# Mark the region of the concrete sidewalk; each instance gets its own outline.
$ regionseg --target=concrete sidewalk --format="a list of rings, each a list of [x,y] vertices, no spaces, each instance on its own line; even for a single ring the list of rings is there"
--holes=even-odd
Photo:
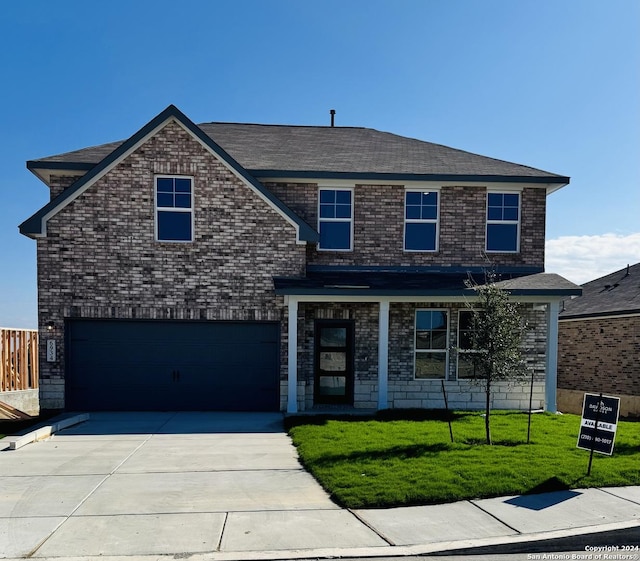
[[[345,510],[336,506],[312,477],[303,470],[288,436],[282,430],[282,415],[263,413],[135,413],[127,414],[92,414],[90,420],[57,432],[52,438],[14,450],[2,450],[4,441],[0,441],[0,558],[75,559],[135,559],[188,558],[193,561],[223,559],[281,559],[362,556],[374,557],[411,555],[544,539],[633,527],[640,529],[640,487],[578,490],[538,495],[458,502],[452,504],[379,510]]]

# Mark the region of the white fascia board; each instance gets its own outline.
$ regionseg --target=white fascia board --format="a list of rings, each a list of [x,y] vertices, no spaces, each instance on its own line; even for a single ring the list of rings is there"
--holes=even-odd
[[[373,180],[353,179],[332,179],[328,178],[316,179],[307,177],[303,178],[262,177],[260,181],[278,183],[305,184],[314,184],[322,187],[335,188],[343,188],[361,185],[384,186],[403,186],[409,189],[429,189],[433,190],[443,187],[476,187],[494,191],[507,191],[520,192],[526,187],[545,189],[548,194],[567,184],[536,183],[476,181],[424,181],[384,180],[377,179]]]
[[[218,161],[229,171],[244,184],[248,187],[260,198],[294,228],[296,235],[296,243],[299,245],[306,245],[307,242],[300,240],[299,225],[279,208],[260,191],[235,169],[231,166],[207,144],[198,137],[192,133],[190,129],[184,126],[181,122],[176,120],[176,123],[182,127],[185,131],[211,154],[215,156]]]

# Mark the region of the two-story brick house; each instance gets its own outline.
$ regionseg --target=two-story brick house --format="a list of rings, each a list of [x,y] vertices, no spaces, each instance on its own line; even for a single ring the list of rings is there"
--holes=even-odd
[[[494,266],[515,299],[523,303],[530,327],[525,344],[527,359],[535,380],[534,406],[555,410],[558,302],[581,290],[560,276],[544,273],[545,196],[568,183],[568,177],[366,128],[205,123],[197,126],[172,105],[127,140],[27,162],[27,166],[51,188],[51,201],[19,227],[22,233],[37,240],[42,407],[84,410],[308,410],[318,405],[339,404],[364,408],[443,407],[442,380],[453,408],[482,407],[482,398],[469,379],[469,361],[463,345],[474,293],[464,285],[469,274],[482,283],[484,268]],[[528,408],[528,382],[497,389],[495,407]]]

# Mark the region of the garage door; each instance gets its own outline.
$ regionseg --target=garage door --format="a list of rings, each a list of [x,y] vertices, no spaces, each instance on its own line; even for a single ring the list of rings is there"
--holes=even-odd
[[[273,411],[279,409],[279,324],[262,322],[202,322],[103,320],[69,320],[66,325],[67,351],[65,386],[67,409],[92,411],[107,410],[232,410]]]

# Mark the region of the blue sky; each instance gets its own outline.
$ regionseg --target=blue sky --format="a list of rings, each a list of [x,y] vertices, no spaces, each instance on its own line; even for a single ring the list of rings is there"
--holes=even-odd
[[[572,177],[570,185],[548,197],[546,269],[580,284],[640,260],[640,3],[636,0],[248,0],[111,0],[107,2],[28,0],[0,4],[0,143],[0,194],[0,326],[36,327],[35,242],[20,235],[16,226],[47,202],[49,189],[25,168],[26,160],[127,138],[171,103],[176,105],[195,122],[220,121],[321,125],[329,124],[329,109],[335,108],[337,126],[364,126],[442,144]]]

